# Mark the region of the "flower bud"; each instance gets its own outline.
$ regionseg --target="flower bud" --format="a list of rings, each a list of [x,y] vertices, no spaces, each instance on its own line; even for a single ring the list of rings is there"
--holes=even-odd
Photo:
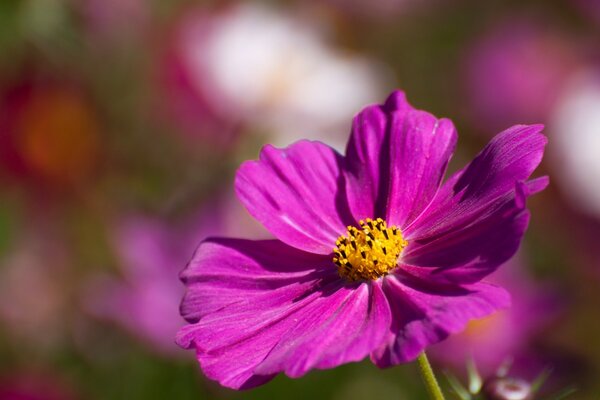
[[[494,378],[485,382],[482,391],[486,400],[533,400],[533,395],[531,385],[525,380],[513,378]]]

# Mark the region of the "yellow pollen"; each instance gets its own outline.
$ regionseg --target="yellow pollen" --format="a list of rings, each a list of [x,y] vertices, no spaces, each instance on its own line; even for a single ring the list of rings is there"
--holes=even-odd
[[[374,280],[389,273],[392,269],[396,268],[399,255],[408,243],[403,237],[400,229],[394,226],[387,227],[386,223],[380,218],[374,220],[368,219],[359,221],[361,230],[353,226],[347,226],[347,234],[339,237],[336,242],[336,246],[333,250],[334,254],[333,261],[337,266],[339,275],[349,281]]]

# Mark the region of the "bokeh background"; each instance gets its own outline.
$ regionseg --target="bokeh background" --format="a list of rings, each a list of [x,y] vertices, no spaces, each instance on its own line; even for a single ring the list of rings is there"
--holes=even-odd
[[[318,139],[343,150],[352,117],[365,104],[382,101],[394,88],[404,89],[414,106],[454,120],[461,138],[450,170],[455,170],[473,157],[494,134],[516,123],[544,122],[549,140],[546,157],[537,175],[550,174],[552,186],[530,201],[533,219],[520,253],[492,278],[513,292],[513,308],[470,324],[466,331],[429,351],[436,369],[464,378],[465,360],[474,356],[482,374],[489,377],[508,356],[514,360],[511,375],[530,380],[546,368],[553,370],[545,388],[549,393],[571,385],[578,388],[572,399],[600,398],[600,120],[600,3],[595,0],[340,0],[259,2],[155,0],[0,0],[0,399],[365,399],[425,399],[415,364],[380,371],[367,362],[316,372],[296,381],[281,376],[262,388],[237,394],[202,378],[192,353],[177,349],[172,339],[182,323],[177,310],[183,289],[177,277],[199,241],[208,235],[264,237],[268,234],[248,217],[231,192],[234,172],[242,160],[255,158],[264,143],[285,145],[303,137]]]

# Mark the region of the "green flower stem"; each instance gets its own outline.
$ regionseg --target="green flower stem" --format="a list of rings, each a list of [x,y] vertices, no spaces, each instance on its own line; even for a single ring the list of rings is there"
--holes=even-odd
[[[433,371],[424,351],[419,355],[418,360],[419,368],[424,382],[426,386],[431,399],[434,400],[443,400],[445,399],[440,387],[436,379]]]

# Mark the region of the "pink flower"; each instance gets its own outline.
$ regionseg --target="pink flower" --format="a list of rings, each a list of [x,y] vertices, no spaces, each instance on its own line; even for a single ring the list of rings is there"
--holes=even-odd
[[[123,275],[121,279],[110,277],[95,277],[85,301],[89,311],[98,317],[115,321],[133,334],[144,339],[153,349],[166,355],[181,354],[173,342],[173,337],[184,322],[178,313],[181,297],[184,291],[178,279],[181,268],[191,257],[199,242],[206,237],[217,234],[227,234],[230,230],[230,218],[235,218],[237,231],[241,233],[256,232],[250,224],[244,224],[245,220],[239,209],[227,196],[219,196],[198,212],[187,218],[185,224],[171,224],[162,219],[139,216],[130,216],[119,223],[114,236],[114,244]]]
[[[509,304],[508,294],[500,287],[481,281],[515,253],[529,222],[526,198],[546,187],[548,178],[528,179],[541,160],[546,142],[541,125],[512,127],[495,137],[472,162],[442,183],[442,179],[458,138],[452,122],[412,108],[402,92],[394,92],[384,104],[369,106],[355,117],[345,157],[323,143],[303,140],[281,149],[265,145],[258,160],[243,163],[236,176],[236,192],[248,211],[278,239],[274,240],[209,239],[202,243],[181,277],[187,288],[180,312],[189,323],[177,334],[177,341],[183,348],[194,349],[205,376],[237,390],[265,383],[281,372],[291,377],[301,377],[313,368],[324,369],[370,357],[379,368],[414,360],[425,348],[464,328],[469,320],[483,317]]]

